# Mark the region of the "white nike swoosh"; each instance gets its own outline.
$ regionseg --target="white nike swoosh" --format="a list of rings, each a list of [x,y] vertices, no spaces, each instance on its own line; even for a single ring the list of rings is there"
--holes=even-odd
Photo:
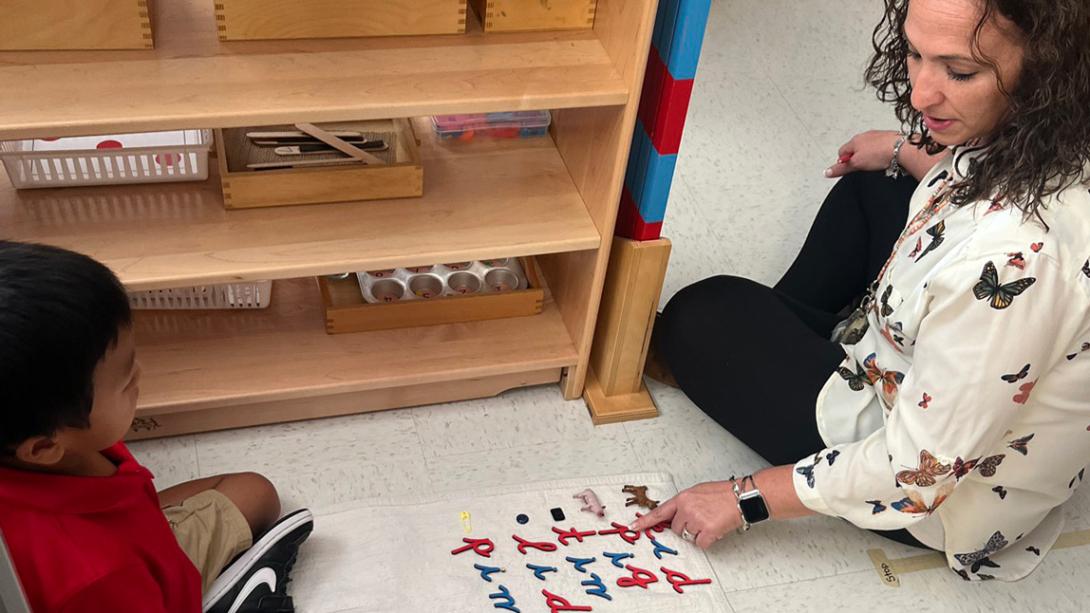
[[[252,574],[242,588],[229,609],[227,613],[237,613],[246,600],[260,585],[264,584],[268,586],[271,592],[275,592],[277,575],[274,570],[268,567],[265,567]]]

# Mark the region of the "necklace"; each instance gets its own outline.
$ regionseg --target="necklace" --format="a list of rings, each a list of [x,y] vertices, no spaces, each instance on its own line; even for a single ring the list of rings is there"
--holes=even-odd
[[[949,180],[944,180],[925,206],[909,222],[895,243],[888,258],[875,279],[869,287],[862,301],[849,317],[835,327],[832,334],[832,340],[848,345],[856,344],[864,337],[869,327],[867,313],[872,307],[877,290],[905,241],[917,234],[937,215],[947,207],[951,201],[952,185]]]

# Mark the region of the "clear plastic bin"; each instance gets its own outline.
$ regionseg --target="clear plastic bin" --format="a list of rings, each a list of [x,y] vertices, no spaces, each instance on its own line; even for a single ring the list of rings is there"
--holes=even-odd
[[[268,307],[271,299],[272,281],[255,281],[251,282],[197,286],[169,289],[132,292],[128,294],[130,304],[133,309],[144,310],[161,310],[262,309]]]
[[[551,119],[550,111],[517,111],[480,114],[448,115],[431,117],[434,131],[443,139],[471,140],[477,136],[491,138],[527,138],[547,135]]]
[[[0,142],[0,158],[13,185],[18,189],[119,184],[188,181],[202,181],[208,178],[208,160],[212,139],[211,130],[178,130],[176,131],[13,141]]]

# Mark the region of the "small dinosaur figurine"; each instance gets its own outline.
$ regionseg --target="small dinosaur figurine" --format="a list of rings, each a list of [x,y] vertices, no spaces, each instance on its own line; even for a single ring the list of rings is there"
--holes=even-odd
[[[595,514],[599,517],[604,517],[605,513],[605,508],[601,503],[597,495],[591,489],[586,489],[572,497],[582,501],[584,505],[580,511],[589,512]]]
[[[626,507],[636,505],[651,510],[655,509],[659,505],[659,501],[653,500],[647,497],[647,486],[641,486],[625,485],[621,492],[632,495],[630,498],[626,499]]]

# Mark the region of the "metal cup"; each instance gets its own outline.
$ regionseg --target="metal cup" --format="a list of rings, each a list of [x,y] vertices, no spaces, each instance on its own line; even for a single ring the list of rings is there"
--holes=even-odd
[[[441,295],[443,288],[443,282],[439,277],[428,274],[423,274],[414,276],[409,279],[409,287],[413,294],[422,299],[431,299]]]
[[[459,294],[471,294],[480,291],[482,283],[480,278],[472,273],[463,271],[452,273],[447,280],[448,284],[453,291]]]
[[[382,279],[374,283],[371,287],[371,293],[375,300],[379,302],[389,303],[399,301],[403,298],[405,289],[403,284],[399,281],[395,279]]]
[[[508,269],[499,268],[489,271],[485,276],[485,282],[487,286],[491,291],[500,292],[505,292],[514,290],[518,288],[520,284],[519,278],[515,273]]]

